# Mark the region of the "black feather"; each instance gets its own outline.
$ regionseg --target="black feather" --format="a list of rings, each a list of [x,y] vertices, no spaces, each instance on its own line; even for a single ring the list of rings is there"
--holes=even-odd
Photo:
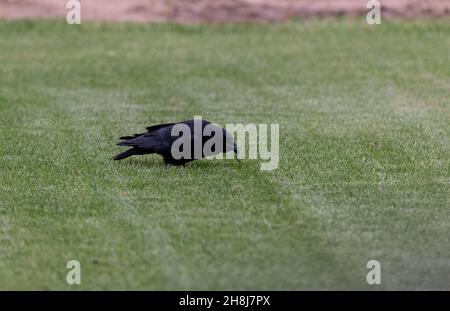
[[[194,124],[196,120],[182,121],[184,122],[175,123],[161,124],[147,127],[148,132],[144,133],[121,137],[121,141],[116,145],[121,146],[130,147],[132,148],[114,157],[114,160],[120,160],[135,155],[149,154],[156,153],[162,155],[165,163],[176,165],[184,165],[189,162],[195,160],[194,153],[194,143],[191,143],[190,158],[173,159],[171,152],[172,143],[180,137],[171,135],[171,133],[174,126],[181,123],[187,125],[190,129],[192,142],[196,139],[198,139],[194,132]],[[232,151],[234,143],[232,140],[232,136],[224,129],[214,125],[217,131],[223,131],[226,135],[223,136],[223,151]],[[207,125],[212,124],[208,121],[202,120],[201,126],[203,130]],[[201,134],[202,147],[210,137],[206,137]],[[201,157],[205,156],[202,151]],[[220,150],[214,152],[218,154]],[[234,151],[238,152],[234,147]]]
[[[133,148],[131,149],[130,149],[124,152],[117,155],[112,159],[114,160],[121,160],[129,157],[136,154],[135,149]]]

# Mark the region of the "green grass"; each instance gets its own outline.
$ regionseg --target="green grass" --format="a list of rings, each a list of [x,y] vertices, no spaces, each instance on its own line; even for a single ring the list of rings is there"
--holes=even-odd
[[[276,25],[181,26],[171,25],[96,24],[70,26],[60,22],[0,22],[0,289],[106,289],[195,290],[266,289],[448,289],[450,278],[450,78],[449,66],[450,25],[448,21],[385,22],[379,26],[368,26],[362,21],[328,20]],[[109,159],[123,149],[114,145],[120,135],[137,132],[152,124],[187,119],[197,115],[218,123],[280,123],[280,166],[273,172],[261,172],[258,161],[197,161],[184,168],[165,166],[158,155],[113,162]],[[65,281],[67,260],[79,259],[82,270],[82,286],[68,286]],[[382,285],[366,285],[367,260],[378,259],[382,266]]]

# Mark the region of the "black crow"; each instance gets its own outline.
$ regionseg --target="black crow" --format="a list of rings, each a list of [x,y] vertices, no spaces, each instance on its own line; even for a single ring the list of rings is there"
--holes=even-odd
[[[154,153],[162,155],[165,163],[176,165],[184,165],[189,162],[198,159],[211,155],[215,155],[223,152],[234,151],[237,155],[237,147],[233,140],[232,136],[228,131],[205,120],[197,119],[175,123],[161,124],[147,127],[147,132],[130,136],[121,137],[121,141],[116,145],[130,147],[132,148],[114,157],[114,160],[121,160],[134,155],[152,154]],[[208,140],[212,139],[214,135],[219,135],[215,138],[216,144],[208,143],[208,148],[204,148]],[[178,139],[177,148],[172,148],[172,146]],[[181,157],[179,152],[184,152]],[[184,144],[179,143],[184,142]]]

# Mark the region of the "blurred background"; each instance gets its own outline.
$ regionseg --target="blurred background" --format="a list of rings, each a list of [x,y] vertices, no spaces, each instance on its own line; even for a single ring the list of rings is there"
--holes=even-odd
[[[450,73],[449,68],[450,0],[382,0],[381,25],[372,26],[366,22],[367,0],[81,0],[81,26],[66,24],[68,0],[0,0],[0,225],[0,290],[90,289],[141,290],[287,290],[335,289],[376,290],[384,289],[449,290],[450,278]],[[146,156],[117,163],[109,159],[123,150],[115,145],[120,136],[142,132],[146,126],[190,119],[197,115],[223,126],[230,123],[280,125],[280,168],[270,173],[260,171],[259,161],[196,161],[185,168],[166,167],[159,156]],[[82,264],[82,286],[71,286],[66,281],[66,262],[75,259]],[[373,287],[366,280],[368,260],[381,261],[382,283]]]
[[[170,21],[183,23],[196,22],[260,21],[283,21],[299,18],[321,16],[360,15],[367,11],[367,0],[213,0],[82,0],[82,19],[87,20],[129,21],[156,22]],[[0,19],[45,18],[53,18],[64,17],[67,12],[65,0],[0,0]],[[432,16],[441,17],[450,15],[450,0],[381,0],[383,17],[405,17]]]

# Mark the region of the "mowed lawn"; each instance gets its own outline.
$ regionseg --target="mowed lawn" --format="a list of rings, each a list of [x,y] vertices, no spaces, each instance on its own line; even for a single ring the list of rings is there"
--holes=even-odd
[[[61,22],[0,22],[0,289],[46,289],[251,290],[345,289],[449,289],[450,279],[450,25],[449,21],[384,22],[379,26],[368,26],[363,20],[306,21],[279,25],[239,25],[194,26],[85,23],[74,27]],[[197,115],[218,123],[278,123],[280,127],[280,163],[277,171],[260,171],[260,160],[197,161],[184,168],[166,166],[158,155],[131,158],[117,163],[110,158],[124,149],[114,146],[119,136],[141,131],[151,124],[189,119]],[[80,261],[82,285],[70,287],[66,282],[66,262],[73,258]],[[381,262],[382,285],[368,286],[366,263],[373,258]]]

